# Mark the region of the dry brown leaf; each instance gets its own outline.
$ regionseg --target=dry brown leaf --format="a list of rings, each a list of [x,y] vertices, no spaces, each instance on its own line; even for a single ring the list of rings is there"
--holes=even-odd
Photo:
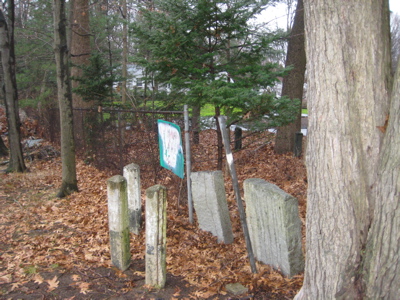
[[[89,286],[90,288],[90,283],[86,282],[81,282],[78,284],[79,290],[80,288],[80,293],[85,294],[90,291]]]
[[[22,285],[22,282],[15,282],[11,284],[11,289],[12,291],[18,288]]]
[[[34,282],[38,284],[42,284],[44,281],[44,280],[40,274],[35,274],[34,278]]]
[[[0,284],[10,283],[12,281],[12,277],[11,274],[6,274],[8,275],[2,275],[0,278]]]
[[[75,274],[71,276],[72,280],[76,282],[76,281],[80,281],[81,279],[81,277],[79,275]]]
[[[49,285],[48,292],[52,291],[58,287],[59,283],[57,276],[54,276],[54,278],[50,280],[46,280],[46,281]]]
[[[145,277],[145,272],[139,271],[135,271],[133,274],[138,276]]]

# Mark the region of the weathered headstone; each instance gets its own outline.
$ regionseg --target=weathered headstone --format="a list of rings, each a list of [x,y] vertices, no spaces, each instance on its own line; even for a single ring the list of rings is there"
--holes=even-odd
[[[117,267],[122,270],[126,270],[130,264],[130,239],[128,221],[127,196],[127,186],[125,178],[119,175],[117,175],[110,178],[107,182],[108,204],[109,229],[110,239],[111,261]]]
[[[129,226],[130,232],[136,234],[140,234],[141,222],[142,222],[141,217],[141,210],[142,206],[141,199],[140,169],[140,167],[136,164],[133,163],[128,165],[123,168],[123,174],[127,182],[128,209],[129,222]]]
[[[194,206],[198,219],[199,225],[201,229],[210,232],[217,237],[219,242],[223,242],[228,244],[233,242],[233,234],[229,211],[226,199],[224,183],[222,171],[204,171],[200,172],[195,172],[191,174],[192,187],[192,191]]]
[[[145,265],[146,270],[145,283],[150,286],[157,288],[162,288],[165,286],[166,278],[166,226],[167,220],[166,216],[167,202],[167,192],[165,187],[160,185],[156,185],[146,189],[146,210],[145,214],[146,218],[146,242]]]
[[[283,274],[290,277],[295,275],[304,270],[304,259],[302,251],[301,221],[299,217],[298,208],[298,202],[296,198],[286,193],[278,187],[261,179],[248,179],[244,181],[244,196],[246,204],[246,212],[251,240],[255,256],[258,260],[270,265],[281,270]]]

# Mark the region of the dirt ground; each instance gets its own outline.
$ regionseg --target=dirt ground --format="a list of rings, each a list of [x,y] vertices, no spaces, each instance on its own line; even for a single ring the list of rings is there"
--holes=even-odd
[[[199,229],[197,225],[188,223],[185,203],[179,203],[176,198],[169,199],[167,234],[167,279],[165,288],[158,290],[145,286],[144,248],[144,234],[131,237],[132,264],[124,273],[111,265],[109,250],[106,187],[106,181],[110,175],[80,161],[77,162],[79,192],[62,199],[55,198],[61,175],[61,160],[57,157],[45,160],[27,161],[29,172],[22,174],[10,174],[0,173],[0,268],[0,299],[292,299],[302,285],[302,273],[292,278],[285,278],[279,271],[257,262],[258,274],[251,274],[244,240],[231,185],[226,186],[235,240],[231,246],[218,243],[212,235]],[[240,183],[247,177],[264,178],[276,184],[299,199],[301,217],[304,224],[305,214],[306,174],[302,160],[288,155],[280,156],[273,154],[273,145],[255,147],[237,156]],[[226,284],[241,283],[248,291],[237,296],[226,291]],[[164,185],[178,185],[175,177],[165,176]]]

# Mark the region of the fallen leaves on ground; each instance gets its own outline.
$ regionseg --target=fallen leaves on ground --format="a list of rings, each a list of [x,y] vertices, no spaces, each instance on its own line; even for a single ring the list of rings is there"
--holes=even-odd
[[[92,273],[97,268],[104,268],[113,272],[115,278],[124,281],[124,294],[134,289],[136,285],[132,278],[114,269],[110,260],[106,184],[108,178],[116,174],[108,174],[78,160],[77,164],[79,192],[62,199],[55,198],[57,190],[61,184],[61,163],[58,158],[44,161],[37,160],[28,164],[30,171],[23,174],[0,174],[0,205],[2,209],[0,215],[0,285],[9,284],[15,290],[30,282],[41,286],[46,285],[48,292],[56,293],[62,279],[72,288],[76,288],[82,296],[90,293],[95,280],[108,280],[111,291],[113,284],[107,275]],[[178,194],[182,183],[168,173],[164,178],[160,183],[168,186],[167,272],[173,276],[183,277],[188,285],[196,288],[190,295],[183,295],[182,287],[175,289],[171,297],[213,298],[226,296],[225,284],[238,282],[247,287],[253,295],[268,295],[269,299],[294,296],[302,285],[302,275],[296,276],[290,279],[285,277],[278,271],[257,262],[258,274],[251,273],[244,239],[229,174],[225,174],[227,195],[234,235],[234,243],[229,245],[218,243],[216,237],[199,229],[196,222],[191,225],[188,220],[187,207]],[[306,183],[306,173],[302,160],[288,155],[276,155],[273,151],[273,145],[264,138],[245,150],[234,153],[240,186],[246,178],[262,178],[276,184],[284,190],[298,198],[300,205],[300,212],[303,223],[305,217]],[[193,146],[193,171],[214,169],[214,151],[209,148],[216,146],[216,138],[213,131],[205,131],[201,137],[201,144]],[[143,269],[138,270],[136,261],[144,260],[145,254],[144,229],[141,235],[131,235],[132,275],[143,281],[145,274]],[[144,202],[144,190],[153,184],[143,177],[142,184],[142,193]],[[42,278],[42,274],[54,274],[55,270],[62,274]],[[72,273],[67,279],[61,277],[63,272]]]

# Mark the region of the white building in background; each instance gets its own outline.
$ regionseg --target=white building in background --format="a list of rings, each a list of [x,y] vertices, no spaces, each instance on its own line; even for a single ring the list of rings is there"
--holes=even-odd
[[[145,79],[146,75],[144,69],[134,64],[130,64],[127,68],[128,77],[126,81],[127,83],[127,89],[133,90],[136,89],[140,89],[145,87]],[[146,84],[148,84],[147,88],[151,90],[156,89],[160,91],[163,91],[170,92],[170,85],[158,84],[153,81],[150,81]]]

